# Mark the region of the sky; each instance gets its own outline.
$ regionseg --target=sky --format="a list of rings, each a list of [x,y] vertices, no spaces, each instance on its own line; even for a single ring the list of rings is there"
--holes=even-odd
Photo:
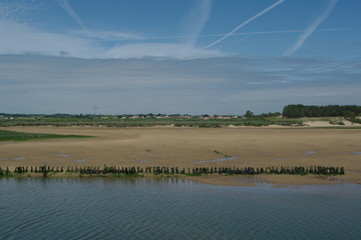
[[[249,109],[255,113],[281,112],[284,106],[290,104],[321,105],[337,104],[342,105],[354,104],[361,105],[361,29],[361,0],[151,0],[0,0],[0,113],[36,113],[51,114],[55,113],[128,114],[144,113],[219,114],[242,115]]]

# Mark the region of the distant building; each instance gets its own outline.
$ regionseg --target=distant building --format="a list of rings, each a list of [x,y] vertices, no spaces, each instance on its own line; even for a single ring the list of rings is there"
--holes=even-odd
[[[215,118],[220,119],[231,119],[231,117],[227,116],[218,116]]]

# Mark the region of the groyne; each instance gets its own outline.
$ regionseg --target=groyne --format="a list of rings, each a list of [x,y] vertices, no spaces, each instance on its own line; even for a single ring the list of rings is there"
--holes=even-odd
[[[92,166],[74,167],[63,167],[47,166],[19,166],[12,170],[7,167],[3,170],[0,166],[0,177],[24,176],[29,177],[34,176],[49,177],[58,175],[67,176],[108,176],[112,177],[133,176],[166,175],[174,175],[197,176],[210,174],[229,175],[257,175],[264,174],[307,175],[311,174],[318,175],[344,175],[345,173],[344,167],[318,166],[310,166],[306,167],[302,166],[288,167],[252,167],[200,167],[187,168],[153,166],[151,167],[126,167],[110,166],[96,167]]]

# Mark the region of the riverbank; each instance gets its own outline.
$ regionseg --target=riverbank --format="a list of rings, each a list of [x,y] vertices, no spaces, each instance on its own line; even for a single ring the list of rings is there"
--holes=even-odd
[[[12,142],[0,142],[0,165],[3,169],[21,166],[49,166],[78,167],[88,166],[101,167],[105,165],[150,167],[151,166],[177,166],[181,168],[206,167],[264,167],[325,166],[344,167],[347,174],[326,180],[311,175],[303,176],[273,175],[257,175],[257,181],[261,178],[265,183],[288,184],[325,184],[343,182],[361,183],[361,149],[357,143],[361,141],[361,129],[321,129],[300,127],[294,128],[254,128],[250,127],[234,128],[185,128],[167,127],[133,128],[85,127],[62,127],[43,126],[39,127],[13,127],[1,128],[8,130],[33,133],[64,134],[95,136],[94,138],[70,139],[54,139],[42,141]],[[243,184],[244,180],[243,176],[219,176],[196,176],[197,181],[225,185]]]

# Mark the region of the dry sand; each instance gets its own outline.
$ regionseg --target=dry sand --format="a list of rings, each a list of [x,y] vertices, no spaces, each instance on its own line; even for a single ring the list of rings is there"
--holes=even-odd
[[[310,127],[340,127],[340,125],[338,125],[332,124],[328,121],[307,121],[303,123],[305,124],[303,125]],[[341,125],[342,126],[353,127],[351,126],[360,127],[361,125],[361,124],[355,123],[349,122],[351,121],[344,120],[340,120],[337,122],[341,122],[345,125]]]
[[[226,185],[250,185],[263,182],[268,183],[297,185],[298,184],[326,184],[344,182],[361,183],[361,129],[323,129],[301,128],[218,128],[214,129],[206,128],[185,128],[167,127],[133,128],[81,127],[59,127],[43,126],[39,127],[11,127],[2,129],[25,132],[90,135],[96,138],[80,139],[56,139],[41,141],[11,142],[0,142],[0,164],[1,168],[20,166],[39,166],[45,164],[49,166],[100,166],[107,165],[143,167],[147,166],[210,167],[232,167],[303,166],[319,165],[326,166],[345,166],[346,175],[333,177],[326,179],[313,176],[267,175],[262,175],[252,178],[241,176],[204,176],[191,179],[206,183]],[[226,159],[222,154],[226,154],[236,158]],[[218,150],[221,154],[215,154]]]

